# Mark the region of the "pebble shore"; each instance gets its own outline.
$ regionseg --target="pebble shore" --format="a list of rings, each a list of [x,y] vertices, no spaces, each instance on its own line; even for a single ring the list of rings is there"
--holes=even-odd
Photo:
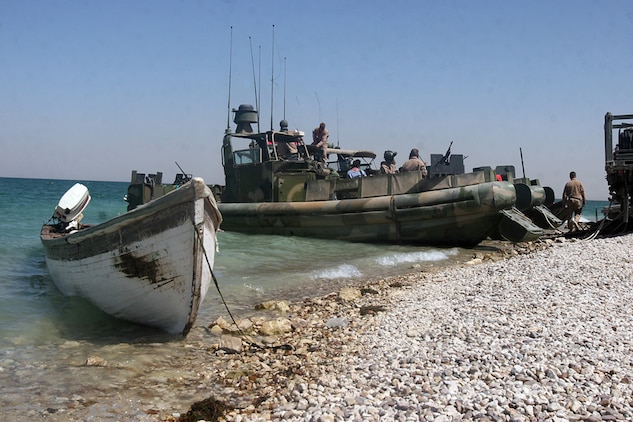
[[[291,345],[295,350],[274,349],[225,355],[220,344],[215,375],[224,386],[212,396],[235,407],[224,414],[226,421],[288,420],[293,421],[452,421],[467,420],[506,421],[633,420],[633,234],[619,237],[583,241],[572,239],[549,240],[536,251],[496,260],[484,255],[461,267],[395,277],[364,288],[350,288],[335,294],[293,305],[277,320],[292,325],[288,333],[266,337],[267,343]]]
[[[0,373],[24,380],[28,387],[3,388],[1,420],[159,422],[213,420],[234,421],[354,421],[616,421],[633,419],[633,233],[624,236],[586,241],[562,237],[541,239],[526,243],[490,242],[473,249],[472,259],[446,267],[412,267],[409,274],[359,282],[322,297],[312,297],[291,303],[283,301],[265,303],[233,324],[228,316],[197,325],[182,341],[122,343],[107,340],[102,344],[70,340],[51,349],[50,360],[30,363],[25,373],[21,362],[7,355],[0,358]]]

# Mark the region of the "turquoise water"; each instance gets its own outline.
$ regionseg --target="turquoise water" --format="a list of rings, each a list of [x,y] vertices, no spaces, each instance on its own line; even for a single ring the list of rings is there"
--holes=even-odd
[[[14,179],[0,178],[0,231],[2,235],[0,242],[0,345],[13,338],[18,338],[20,342],[31,342],[48,341],[57,330],[59,320],[64,318],[65,312],[71,307],[72,301],[62,296],[52,283],[47,272],[42,246],[39,242],[39,230],[52,214],[59,198],[74,182],[55,180]],[[116,197],[120,200],[126,189],[126,183],[94,182],[85,181],[86,186],[93,192],[93,203],[103,203],[101,207],[87,207],[84,222],[97,222],[109,219],[125,211],[125,206],[110,199]]]
[[[408,271],[413,264],[438,265],[449,263],[472,253],[457,248],[447,249],[394,245],[350,244],[345,242],[274,236],[257,236],[226,232],[219,232],[220,251],[216,254],[215,271],[225,298],[232,309],[249,310],[255,302],[276,298],[298,299],[305,295],[329,293],[344,281],[362,281]],[[0,346],[13,338],[28,343],[46,343],[63,340],[65,332],[72,332],[74,337],[95,338],[107,334],[109,329],[119,330],[121,324],[80,299],[63,297],[57,290],[48,275],[39,236],[40,226],[49,219],[59,199],[76,181],[56,180],[0,178],[0,228],[2,235],[0,242]],[[127,189],[127,182],[79,181],[89,188],[92,199],[84,214],[84,223],[100,223],[125,212],[127,203],[123,199]],[[225,312],[218,294],[212,289],[203,304],[200,317],[203,322]],[[594,221],[608,203],[604,201],[589,201],[582,214],[585,220]],[[74,320],[78,313],[85,315],[78,322]]]
[[[609,201],[596,201],[588,200],[584,208],[583,208],[581,221],[585,221],[594,222],[603,219],[603,209],[609,206]]]
[[[59,396],[84,391],[99,391],[103,399],[120,393],[118,385],[145,382],[142,377],[135,381],[128,380],[128,372],[108,372],[108,380],[102,380],[101,375],[82,365],[87,356],[120,353],[132,366],[136,361],[141,369],[145,362],[179,353],[178,344],[185,341],[152,329],[117,320],[105,314],[83,299],[61,295],[48,275],[39,233],[42,224],[48,221],[59,199],[76,181],[0,178],[0,348],[0,383],[3,387],[0,403],[4,412],[24,413],[34,408],[29,396],[36,394],[44,409],[57,401]],[[472,258],[473,250],[390,245],[354,244],[344,242],[273,236],[253,236],[221,231],[218,235],[220,251],[216,254],[215,274],[231,312],[238,318],[251,314],[254,304],[271,299],[299,299],[308,296],[333,292],[343,286],[411,271],[414,264],[422,270],[431,266],[449,265]],[[125,212],[127,204],[123,199],[128,183],[112,182],[78,181],[89,187],[92,199],[84,214],[84,223],[100,223]],[[219,316],[230,319],[213,285],[200,309],[197,326],[208,326]],[[588,221],[595,220],[595,210],[607,205],[605,201],[589,201],[583,213]],[[69,379],[67,371],[70,365],[76,372],[76,377]],[[174,405],[181,405],[174,396]],[[164,395],[159,400],[171,400]]]
[[[0,228],[2,235],[0,242],[0,346],[10,344],[45,344],[63,341],[69,337],[85,339],[97,338],[117,332],[125,323],[109,317],[79,298],[68,298],[61,295],[48,275],[39,235],[40,227],[50,218],[59,199],[76,181],[56,180],[0,178]],[[216,256],[215,272],[224,296],[232,310],[248,312],[256,302],[277,298],[297,299],[307,295],[328,293],[345,281],[362,281],[408,270],[412,264],[436,265],[451,260],[460,255],[460,249],[440,249],[424,247],[359,244],[350,244],[345,242],[274,236],[254,236],[220,231],[218,236],[220,249]],[[84,223],[100,223],[125,212],[127,204],[123,199],[128,183],[113,182],[79,181],[89,188],[92,200],[84,212]],[[218,293],[212,289],[206,298],[200,313],[199,322],[204,323],[226,313]]]

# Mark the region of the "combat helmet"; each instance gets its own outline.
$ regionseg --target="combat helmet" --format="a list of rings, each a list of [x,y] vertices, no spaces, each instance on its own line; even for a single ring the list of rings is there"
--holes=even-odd
[[[384,152],[384,158],[387,163],[392,163],[394,159],[397,154],[398,153],[390,150],[388,150]]]

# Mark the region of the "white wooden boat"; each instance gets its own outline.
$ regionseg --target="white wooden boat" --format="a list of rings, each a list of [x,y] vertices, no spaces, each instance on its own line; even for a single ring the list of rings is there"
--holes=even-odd
[[[73,186],[61,200],[52,218],[53,223],[42,226],[41,240],[44,247],[48,270],[56,285],[63,294],[84,297],[104,311],[116,317],[137,323],[157,327],[169,332],[187,334],[197,317],[198,309],[206,294],[211,280],[215,253],[217,245],[216,234],[222,219],[210,190],[201,178],[195,178],[179,188],[155,200],[101,224],[89,226],[80,224],[81,212],[90,199],[84,185]],[[72,214],[76,217],[69,222],[62,216]],[[64,214],[65,208],[71,212]]]

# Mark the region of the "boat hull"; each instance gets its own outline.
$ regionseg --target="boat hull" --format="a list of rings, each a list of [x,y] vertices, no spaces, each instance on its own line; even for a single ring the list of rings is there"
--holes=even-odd
[[[104,223],[62,236],[56,233],[53,226],[46,225],[42,228],[41,239],[44,246],[48,270],[57,287],[64,294],[84,297],[104,311],[118,318],[156,327],[172,333],[187,333],[195,321],[199,306],[206,294],[210,283],[216,245],[216,231],[222,221],[212,194],[202,179],[197,178],[173,192]]]
[[[334,239],[359,242],[412,243],[423,244],[472,246],[482,241],[495,229],[502,217],[499,211],[513,207],[516,199],[513,184],[505,182],[490,182],[456,187],[412,193],[366,198],[302,202],[232,203],[220,203],[219,208],[223,216],[223,229],[245,233],[287,235]]]

